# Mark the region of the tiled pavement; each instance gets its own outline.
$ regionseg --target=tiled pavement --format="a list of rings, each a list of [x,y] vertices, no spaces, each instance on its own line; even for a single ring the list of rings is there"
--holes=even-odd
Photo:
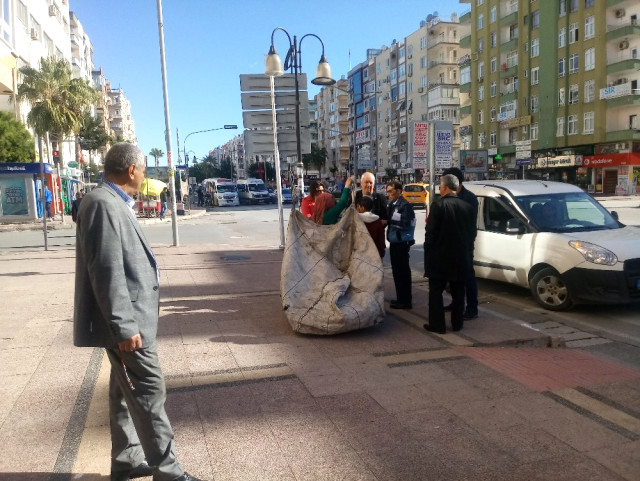
[[[389,311],[384,323],[374,328],[332,337],[303,336],[292,333],[282,313],[279,297],[281,251],[248,248],[232,252],[216,250],[216,246],[155,248],[162,268],[160,356],[167,380],[169,414],[174,426],[179,458],[187,470],[206,479],[227,480],[636,480],[640,479],[640,372],[576,349],[548,349],[549,336],[511,321],[486,315],[467,323],[461,333],[439,336],[425,333],[426,284],[416,279],[413,311]],[[0,480],[108,479],[109,453],[107,402],[108,365],[101,351],[71,347],[73,255],[72,251],[4,255],[0,269],[5,294],[0,345]],[[387,299],[394,292],[388,282]]]

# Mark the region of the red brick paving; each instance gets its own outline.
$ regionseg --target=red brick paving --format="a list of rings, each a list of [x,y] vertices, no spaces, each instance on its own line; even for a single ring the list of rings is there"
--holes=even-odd
[[[542,391],[589,386],[627,380],[640,377],[640,371],[638,371],[580,350],[532,348],[507,348],[455,347],[459,352],[480,362],[489,367],[536,391]]]

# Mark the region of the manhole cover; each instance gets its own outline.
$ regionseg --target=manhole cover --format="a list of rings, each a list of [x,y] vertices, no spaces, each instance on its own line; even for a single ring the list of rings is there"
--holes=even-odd
[[[237,255],[229,255],[227,256],[223,256],[222,255],[221,260],[226,261],[238,261],[249,260],[250,258],[249,256]]]

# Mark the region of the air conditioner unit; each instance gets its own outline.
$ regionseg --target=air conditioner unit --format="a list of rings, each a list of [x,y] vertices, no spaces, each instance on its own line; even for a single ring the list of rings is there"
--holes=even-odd
[[[36,40],[40,39],[39,38],[39,32],[37,29],[33,28],[32,27],[30,31],[31,39]]]
[[[619,48],[620,50],[624,50],[628,48],[629,46],[629,42],[626,40],[624,40],[619,43]]]
[[[419,94],[420,93],[424,92],[424,88],[423,87],[419,87],[418,90]]]
[[[412,54],[408,54],[408,59],[412,59]]]
[[[624,17],[626,13],[624,9],[617,9],[615,13],[616,18],[620,18]]]
[[[507,78],[505,78],[503,82],[506,86],[507,85],[510,83],[510,80]]]
[[[54,5],[50,5],[49,8],[49,15],[52,16],[57,16],[59,13],[58,7]]]

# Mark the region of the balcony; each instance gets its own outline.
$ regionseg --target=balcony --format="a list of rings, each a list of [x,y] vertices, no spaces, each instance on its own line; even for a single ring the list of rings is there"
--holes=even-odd
[[[633,23],[630,19],[629,21],[619,23],[614,25],[607,25],[607,30],[606,39],[607,41],[620,39],[625,37],[636,36],[640,36],[640,25],[637,21]]]
[[[511,12],[506,14],[502,17],[500,19],[499,23],[500,27],[504,27],[509,26],[515,24],[517,24],[518,20],[518,16],[517,5],[515,11],[511,11]]]
[[[470,48],[471,44],[471,36],[470,34],[461,38],[460,41],[459,46],[460,44],[460,48]]]
[[[506,89],[503,93],[501,90],[500,97],[500,103],[502,104],[510,102],[517,100],[517,91],[514,91],[512,87],[511,89]]]
[[[466,83],[460,85],[460,93],[470,93],[471,89],[471,83],[470,81]]]
[[[640,140],[640,130],[634,130],[628,129],[630,130],[623,130],[607,132],[606,135],[606,142],[617,142],[633,140]]]
[[[459,17],[459,22],[462,23],[466,23],[470,22],[471,18],[471,10],[469,10],[463,14]]]
[[[607,64],[607,74],[615,74],[622,73],[627,71],[632,72],[637,72],[640,68],[640,58],[634,56],[628,47],[627,49],[622,51],[617,55],[612,57]]]
[[[511,38],[510,38],[502,42],[500,46],[502,50],[516,50],[518,46],[518,37],[516,36]]]
[[[461,106],[459,110],[461,118],[462,117],[469,115],[471,115],[472,110],[472,106],[471,105],[467,105],[467,106],[462,107]]]

